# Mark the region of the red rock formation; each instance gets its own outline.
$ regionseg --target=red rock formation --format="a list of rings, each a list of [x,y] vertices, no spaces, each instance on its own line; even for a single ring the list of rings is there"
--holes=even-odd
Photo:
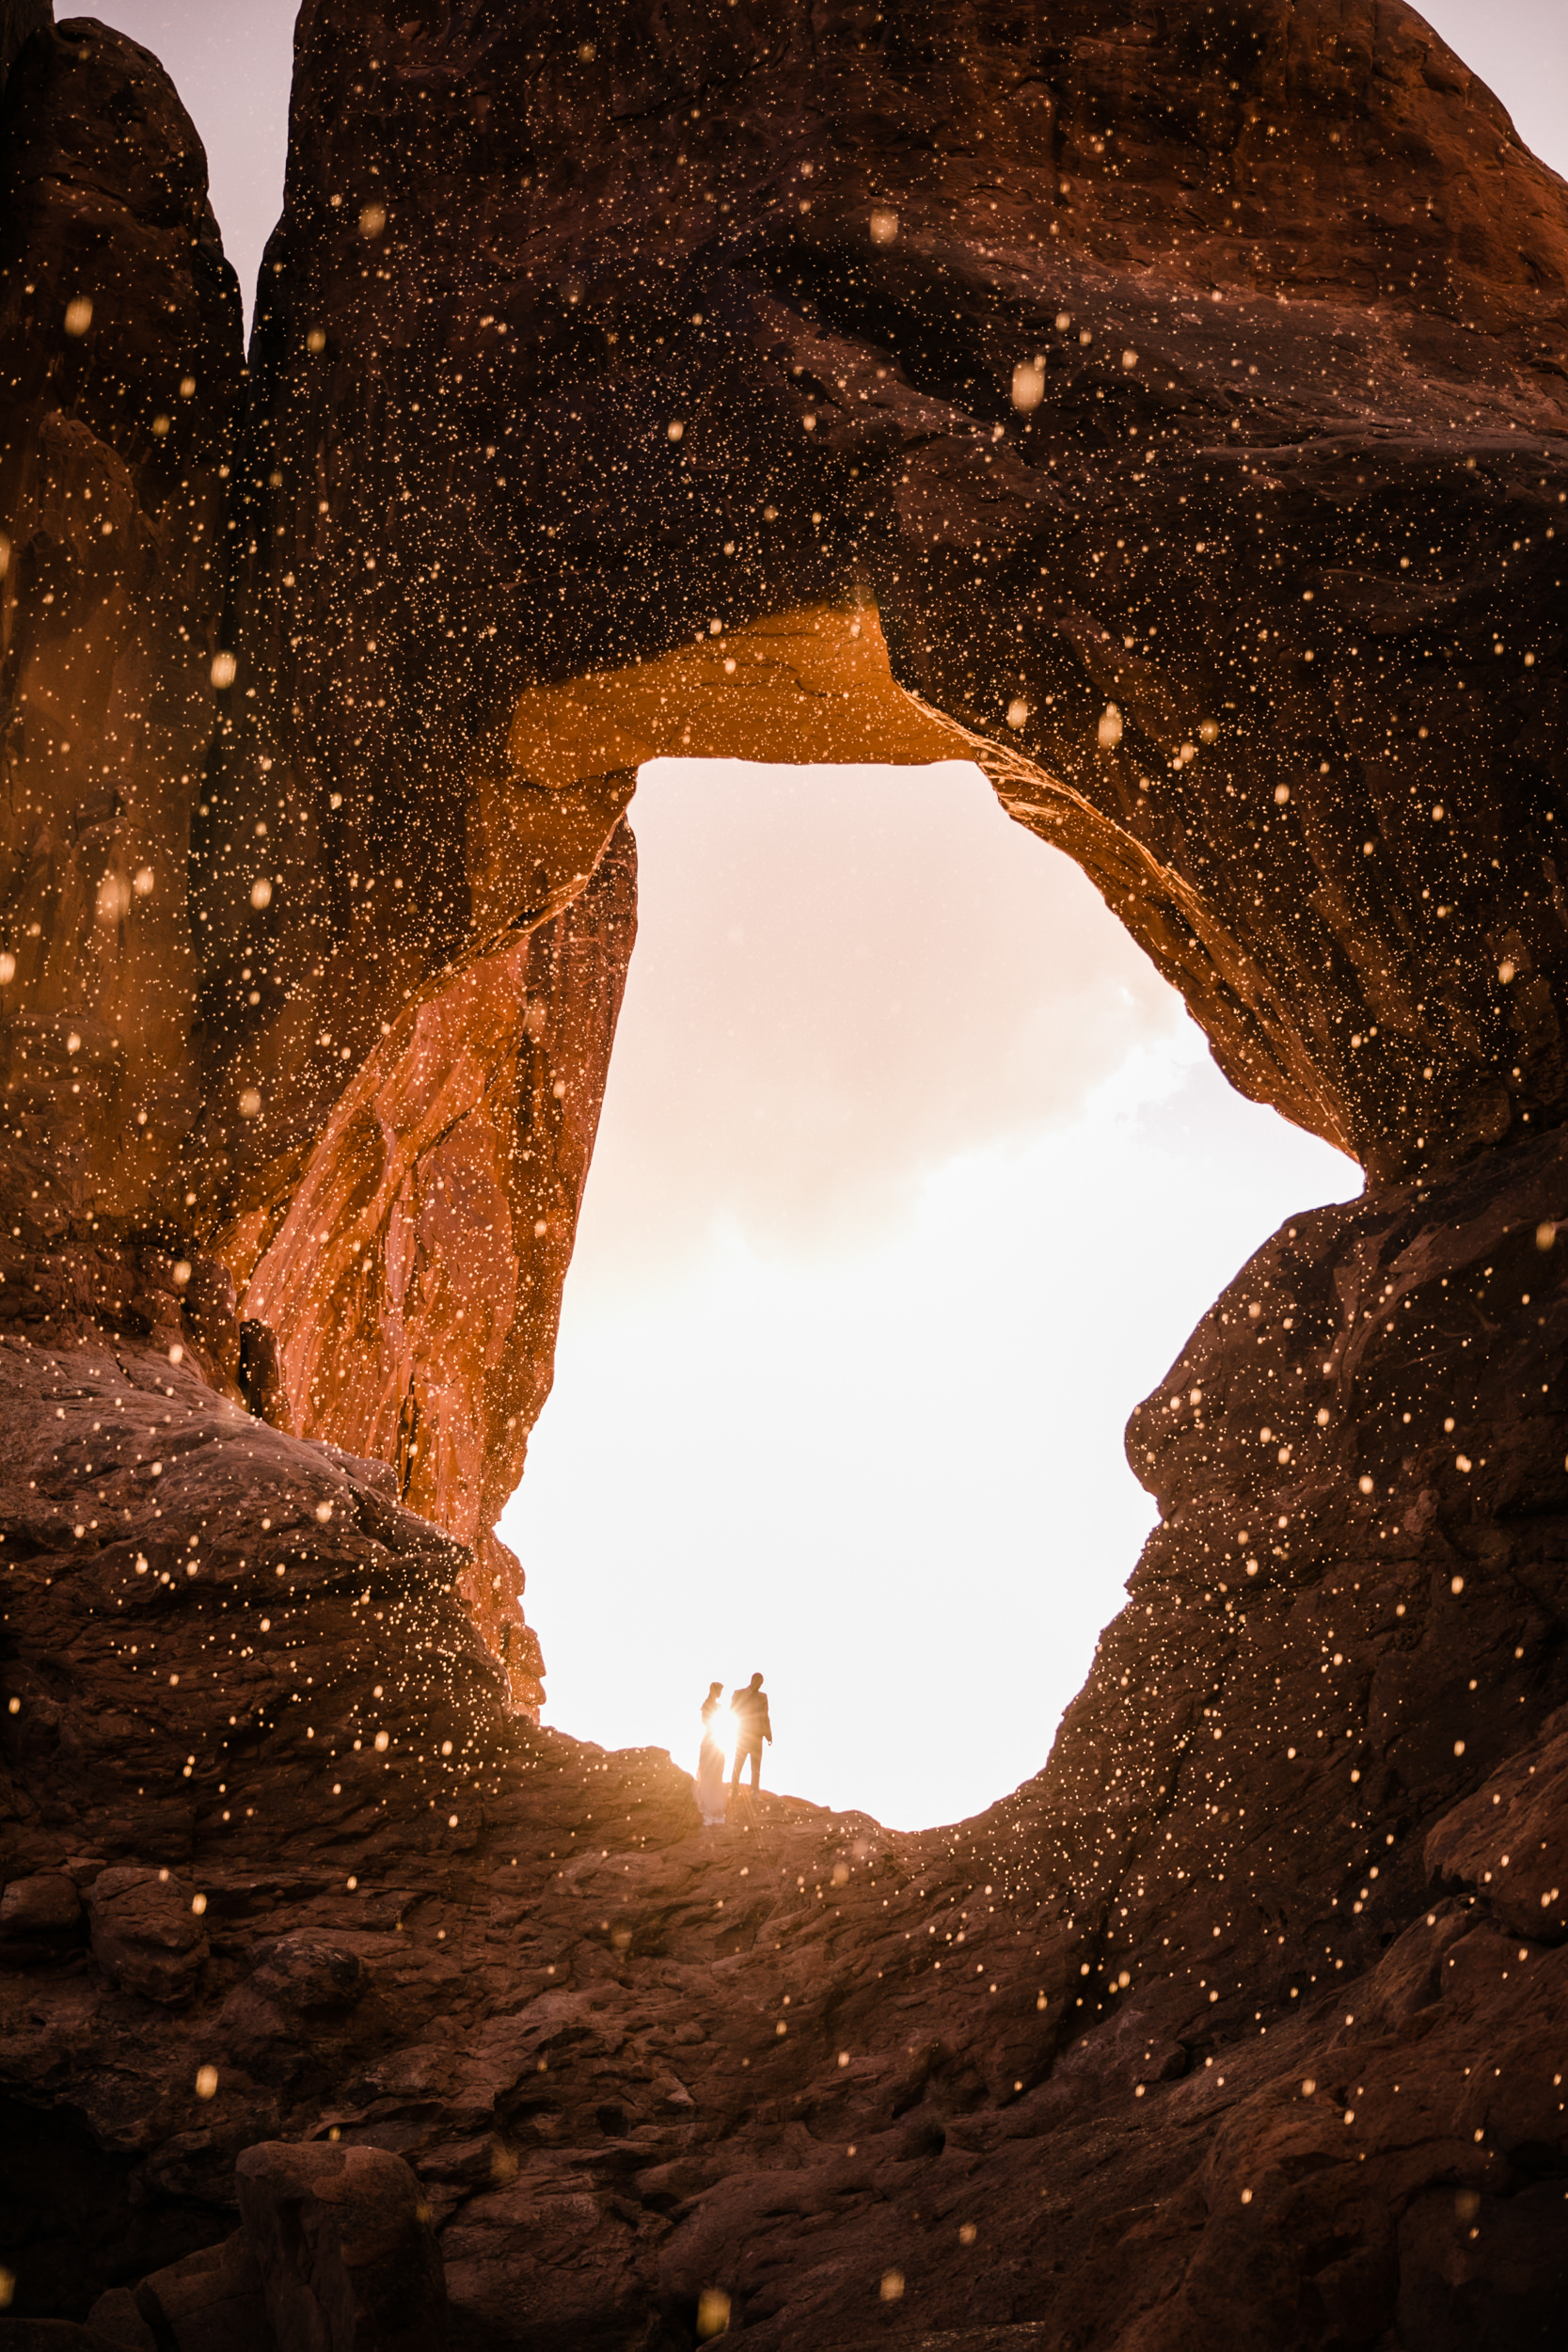
[[[667,37],[626,10],[574,24],[527,9],[459,36],[338,7],[303,12],[288,203],[264,271],[258,339],[272,466],[247,594],[259,749],[339,794],[351,839],[418,813],[429,907],[456,924],[459,782],[536,682],[626,667],[708,631],[848,593],[879,604],[897,678],[1011,755],[1014,813],[1069,843],[1196,1010],[1235,1082],[1392,1174],[1560,1116],[1555,800],[1562,711],[1558,624],[1568,214],[1561,183],[1520,148],[1500,108],[1409,9],[1260,5],[1223,23],[1198,6],[1118,18],[1080,0],[1045,9],[816,21],[738,8],[689,12]],[[708,712],[683,714],[700,750]]]
[[[232,484],[236,675],[221,702],[194,844],[200,1116],[184,1015],[147,1049],[170,1080],[145,1184],[117,1114],[35,1038],[66,1009],[19,965],[32,1154],[3,1172],[0,1407],[6,1432],[0,2060],[16,2307],[197,2352],[221,2314],[260,2346],[324,2276],[235,2187],[278,2172],[278,2141],[359,2149],[417,2172],[440,2246],[452,2344],[1468,2352],[1552,2341],[1568,2282],[1562,1900],[1568,1426],[1557,779],[1565,192],[1408,10],[408,19],[349,5],[302,22],[286,216],[268,254],[245,438]],[[1347,1143],[1372,1182],[1362,1200],[1288,1223],[1227,1292],[1134,1418],[1130,1454],[1162,1521],[1036,1780],[972,1823],[899,1837],[784,1799],[706,1837],[661,1754],[606,1755],[538,1729],[512,1579],[486,1546],[546,1379],[566,1252],[630,944],[629,770],[648,750],[973,742],[1015,816],[1059,838],[1185,992],[1231,1074]],[[120,206],[101,249],[170,273],[199,242],[151,253],[160,185],[135,178],[186,136],[141,54],[93,29],[38,34],[15,70],[48,103],[17,131],[45,262],[72,252],[58,159],[115,158]],[[13,464],[123,398],[114,377],[40,396],[10,431]],[[100,599],[175,695],[189,642],[128,587]],[[57,699],[101,606],[81,586],[40,673]],[[41,567],[15,609],[51,644]]]
[[[701,2295],[717,2289],[761,2348],[1037,2322],[1051,2340],[1172,2352],[1196,2333],[1289,2345],[1530,2344],[1560,2305],[1564,1937],[1560,1878],[1567,1428],[1558,1393],[1568,1322],[1548,1229],[1568,1175],[1555,1136],[1451,1177],[1298,1219],[1243,1269],[1132,1433],[1165,1514],[1043,1774],[976,1822],[911,1837],[781,1799],[705,1837],[685,1775],[657,1752],[608,1756],[519,1722],[460,1604],[461,1555],[397,1504],[393,1473],[266,1428],[149,1347],[109,1349],[87,1317],[48,1345],[0,1340],[9,1472],[6,1881],[79,1886],[95,1920],[4,1951],[0,1986],[23,2308],[61,2307],[148,2271],[160,2302],[203,2214],[210,2243],[230,2233],[233,2158],[254,2141],[340,2137],[413,2163],[434,2212],[459,2344],[689,2344]],[[96,1925],[130,1886],[205,1903],[171,1985],[144,1989]],[[71,2152],[56,2199],[94,2198],[85,2253],[59,2266],[32,2117],[68,2110],[111,2157]]]
[[[178,1207],[178,1154],[200,1105],[194,1028],[198,974],[186,890],[190,828],[213,729],[212,672],[226,584],[225,480],[241,376],[239,291],[212,221],[201,147],[161,67],[146,52],[84,19],[55,30],[37,9],[9,11],[2,55],[32,17],[42,17],[9,77],[4,126],[4,242],[0,251],[0,494],[5,794],[0,797],[0,1041],[9,1147],[21,1142],[48,1185],[67,1176],[96,1212],[134,1219]]]
[[[962,742],[983,759],[1012,815],[1079,858],[1192,1007],[1234,1081],[1393,1176],[1560,1117],[1555,777],[1561,707],[1556,623],[1567,220],[1560,185],[1518,147],[1495,103],[1407,11],[1361,20],[1265,8],[1222,37],[1206,15],[1106,31],[1092,9],[918,34],[897,11],[814,46],[792,17],[768,30],[738,10],[695,17],[666,55],[629,19],[566,35],[515,14],[452,51],[423,23],[305,11],[287,206],[261,276],[234,685],[201,852],[207,1108],[198,1161],[203,1239],[245,1283],[253,1236],[284,1214],[305,1166],[342,1191],[320,1156],[349,1067],[502,925],[552,920],[594,870],[640,758],[657,749],[923,757]],[[449,1419],[465,1444],[517,1467],[518,1397],[546,1386],[561,1262],[520,1231],[533,1368],[493,1398],[449,1300],[428,1302],[426,1346],[451,1364]],[[848,643],[805,701],[757,695],[753,660],[774,661],[782,615],[852,605],[894,665],[876,684]],[[423,1499],[465,1540],[474,1537],[472,1476]],[[334,1351],[330,1319],[300,1306],[295,1352]],[[303,1388],[294,1426],[351,1439]],[[296,1217],[290,1281],[325,1298],[328,1269],[302,1267]]]
[[[492,1531],[523,1470],[527,1438],[546,1394],[560,1298],[596,1124],[635,918],[632,841],[621,829],[583,895],[542,929],[500,931],[404,1008],[339,1102],[294,1186],[282,1223],[256,1263],[245,1295],[245,1311],[278,1334],[282,1380],[293,1422],[358,1454],[397,1464],[402,1499],[473,1549],[464,1597],[510,1674],[515,1704],[536,1710],[543,1695],[538,1645],[522,1615],[523,1569]],[[231,1264],[243,1241],[233,1235],[224,1252]]]
[[[232,889],[223,796],[207,784],[211,750],[230,739],[246,692],[220,626],[230,570],[233,434],[241,390],[240,304],[208,206],[201,146],[155,59],[91,24],[48,27],[46,14],[19,64],[8,103],[3,300],[4,580],[8,876],[0,921],[0,1041],[18,1199],[56,1198],[86,1241],[160,1219],[170,1265],[214,1244],[243,1284],[285,1212],[343,1079],[342,1053],[357,1062],[410,993],[345,989],[342,977],[367,950],[352,906],[319,942],[311,914],[293,966],[269,952],[256,898],[286,890],[266,872],[286,826],[251,817],[245,866]],[[378,1427],[360,1362],[348,1376],[356,1406],[314,1421],[305,1378],[306,1426],[363,1443],[373,1427],[394,1461],[421,1414],[425,1444],[419,1502],[478,1552],[472,1604],[512,1670],[518,1704],[538,1706],[539,1651],[519,1609],[522,1573],[491,1534],[547,1384],[555,1321],[631,936],[625,838],[591,898],[531,937],[501,873],[518,844],[497,810],[486,859],[482,797],[467,832],[476,916],[510,945],[489,961],[504,1041],[483,1072],[469,1133],[499,1116],[489,1146],[518,1222],[509,1289],[480,1283],[496,1344],[458,1378],[430,1369],[462,1334],[430,1330],[420,1382],[404,1373],[386,1432]],[[335,1073],[286,1124],[266,1066],[245,1064],[244,1086],[201,1070],[231,1015],[222,981],[229,950],[245,957],[235,997],[278,998],[292,1009],[281,1045],[293,1081],[318,1063]],[[433,917],[440,887],[418,873],[420,954],[405,970],[424,986],[458,933]],[[217,1301],[214,1367],[232,1384],[242,1371],[232,1295]],[[245,1188],[215,1180],[231,1135],[245,1139],[255,1163]],[[562,900],[582,887],[626,794],[610,805]],[[286,1419],[287,1395],[258,1375],[248,1388]],[[325,1279],[318,1264],[294,1303],[294,1325]],[[309,985],[318,946],[331,984],[318,1000]],[[200,1342],[174,1306],[171,1338]],[[571,1100],[558,1107],[547,1088],[567,1073]],[[13,52],[34,26],[19,19],[5,35]],[[518,1100],[531,1104],[531,1135],[519,1132]]]

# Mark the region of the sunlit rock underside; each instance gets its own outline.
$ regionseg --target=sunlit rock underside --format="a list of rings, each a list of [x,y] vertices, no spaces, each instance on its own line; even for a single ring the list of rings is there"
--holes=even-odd
[[[284,215],[264,262],[248,377],[195,135],[156,64],[118,35],[3,15],[5,468],[0,1372],[5,1424],[0,2176],[17,2312],[93,2319],[94,2341],[183,2351],[307,2343],[329,2304],[356,2344],[673,2352],[728,2324],[766,2352],[933,2341],[973,2351],[1503,2351],[1554,2341],[1568,2283],[1568,1570],[1561,780],[1568,194],[1420,21],[1398,6],[797,11],[382,13],[306,0]],[[1232,1080],[1364,1161],[1366,1197],[1291,1221],[1219,1299],[1127,1438],[1163,1517],[1040,1775],[973,1823],[911,1836],[785,1800],[714,1836],[662,1753],[604,1754],[536,1727],[541,1669],[515,1565],[490,1533],[540,1406],[636,918],[628,807],[641,761],[678,751],[801,759],[979,757],[1012,815],[1076,857],[1190,1004]]]

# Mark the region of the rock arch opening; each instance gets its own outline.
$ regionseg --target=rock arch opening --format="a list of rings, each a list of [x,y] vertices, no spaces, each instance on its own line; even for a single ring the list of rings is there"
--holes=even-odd
[[[540,1703],[539,1647],[521,1613],[525,1580],[493,1533],[550,1381],[557,1324],[635,928],[634,852],[625,816],[641,766],[662,756],[757,761],[781,748],[817,760],[967,755],[980,765],[1008,817],[1080,863],[1130,931],[1198,1013],[1223,1066],[1307,1123],[1340,1135],[1290,1020],[1201,896],[1123,822],[1017,751],[930,708],[894,677],[875,600],[859,587],[842,598],[736,624],[719,612],[668,651],[521,690],[468,754],[464,787],[467,944],[372,1025],[377,992],[342,1003],[352,956],[390,957],[411,918],[421,932],[443,892],[427,871],[421,899],[399,904],[404,873],[348,873],[349,923],[312,975],[323,1021],[312,1056],[278,1068],[280,1093],[243,1145],[299,1119],[339,1057],[356,1064],[308,1148],[258,1157],[239,1184],[256,1204],[230,1220],[214,1246],[242,1289],[245,1314],[275,1334],[293,1426],[396,1466],[403,1495],[472,1549],[467,1597],[524,1707]],[[237,1038],[246,1063],[299,1028],[291,1000],[268,1038],[243,1021]],[[1100,758],[1122,758],[1119,707],[1107,702],[1097,723]],[[1038,714],[1019,695],[1005,717],[1016,736]],[[261,757],[257,805],[271,802],[271,762]],[[1218,721],[1194,730],[1229,757]],[[443,837],[427,851],[444,871],[451,847]],[[1178,745],[1170,765],[1182,771],[1196,744]],[[246,762],[231,774],[245,806]]]
[[[499,1534],[520,1559],[549,1671],[546,1722],[610,1746],[661,1744],[689,1767],[694,1688],[768,1661],[778,1733],[769,1785],[902,1825],[961,1818],[1029,1775],[1080,1683],[1154,1513],[1122,1450],[1128,1412],[1161,1377],[1202,1308],[1287,1210],[1355,1184],[1344,1162],[1229,1089],[1171,993],[1070,861],[1011,823],[975,768],[815,769],[665,761],[643,770],[627,817],[638,841],[639,925],[563,1305],[553,1388]]]

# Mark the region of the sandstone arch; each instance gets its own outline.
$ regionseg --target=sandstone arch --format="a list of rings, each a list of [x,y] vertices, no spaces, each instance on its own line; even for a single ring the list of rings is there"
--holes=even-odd
[[[1223,1059],[1270,1068],[1272,1093],[1342,1143],[1292,1018],[1195,892],[1129,831],[1024,756],[931,709],[893,678],[875,605],[810,608],[714,633],[627,667],[524,689],[511,707],[499,756],[472,775],[467,874],[474,940],[394,1012],[305,1158],[285,1157],[285,1194],[236,1219],[213,1244],[243,1287],[243,1311],[277,1333],[291,1421],[301,1432],[398,1465],[404,1498],[475,1550],[469,1602],[527,1705],[537,1703],[538,1649],[517,1617],[523,1576],[491,1531],[522,1470],[527,1438],[546,1392],[562,1280],[592,1145],[634,922],[635,879],[629,840],[620,821],[641,764],[663,754],[764,760],[782,742],[800,759],[911,763],[963,755],[978,758],[1014,818],[1077,858],[1189,1002],[1201,1005]]]
[[[451,2294],[475,2342],[508,2342],[522,2279],[541,2343],[690,2343],[702,2286],[722,2279],[758,2346],[883,2331],[871,2265],[894,2253],[917,2323],[1019,2319],[1132,2352],[1267,2332],[1281,2345],[1439,2342],[1454,2298],[1528,2332],[1561,2306],[1560,2108],[1543,2062],[1568,1933],[1555,1866],[1565,1661],[1560,823],[1565,195],[1486,93],[1402,6],[916,8],[384,11],[309,0],[301,19],[287,207],[266,262],[248,382],[189,124],[151,60],[99,29],[8,15],[6,354],[7,1141],[1,1350],[12,1484],[4,1937],[37,2004],[5,2043],[23,2125],[74,2108],[95,2146],[57,2145],[135,2254],[93,2252],[95,2285],[167,2263],[186,2223],[215,2238],[244,2140],[398,2126],[440,2197]],[[534,1676],[504,1564],[467,1549],[539,1397],[633,914],[621,811],[648,680],[736,660],[808,612],[853,671],[876,612],[905,716],[974,746],[1016,814],[1071,847],[1187,994],[1235,1082],[1357,1152],[1368,1197],[1289,1226],[1238,1276],[1129,1431],[1163,1519],[1043,1773],[978,1821],[911,1841],[788,1816],[766,1890],[689,1846],[685,1787],[657,1757],[596,1758],[520,1721]],[[110,1862],[201,1874],[220,1930],[165,2014],[71,1907]],[[930,2250],[966,2196],[1008,2249],[983,2288]],[[256,1315],[244,1351],[224,1268],[277,1318],[295,1393],[279,1405]],[[665,1971],[698,1971],[705,2044],[670,2042]],[[175,2089],[217,2039],[220,2107]],[[338,1947],[364,1936],[375,1999]]]
[[[194,1154],[209,1235],[243,1287],[335,1113],[345,1057],[372,1088],[426,993],[501,926],[549,922],[584,888],[646,749],[745,746],[720,712],[751,697],[755,655],[815,615],[806,694],[759,722],[768,748],[850,742],[893,758],[956,730],[1018,818],[1074,854],[1190,1006],[1231,1081],[1392,1178],[1454,1164],[1487,1140],[1556,1124],[1560,1098],[1559,507],[1568,527],[1561,385],[1568,229],[1562,188],[1415,15],[1258,8],[1220,34],[1203,9],[1111,27],[1085,6],[921,18],[896,7],[816,46],[804,15],[693,11],[668,48],[628,11],[580,24],[528,12],[459,42],[451,26],[305,10],[289,197],[261,277],[237,608],[239,671],[224,718],[203,861],[205,1110]],[[454,1443],[498,1462],[485,1496],[511,1486],[546,1373],[562,1261],[549,1217],[513,1250],[538,1343]],[[276,898],[258,920],[245,901],[245,839],[271,817]],[[852,739],[818,726],[857,707],[876,644],[891,669]],[[483,87],[513,125],[471,142],[469,101]],[[266,957],[276,977],[254,1010],[237,973]],[[575,1098],[597,1104],[594,1053],[566,1072]],[[480,1529],[424,1487],[423,1503],[472,1540]],[[596,984],[612,1018],[623,932]],[[586,1159],[570,1146],[560,1182],[575,1199]],[[336,1350],[325,1325],[295,1359]]]

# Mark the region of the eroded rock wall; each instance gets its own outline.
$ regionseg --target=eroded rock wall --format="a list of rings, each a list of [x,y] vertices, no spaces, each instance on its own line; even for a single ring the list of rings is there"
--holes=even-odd
[[[618,828],[586,888],[557,919],[527,931],[508,928],[418,994],[350,1082],[293,1185],[219,1241],[229,1263],[248,1258],[245,1311],[277,1334],[290,1423],[395,1467],[403,1500],[472,1549],[463,1589],[479,1626],[508,1669],[516,1704],[536,1710],[543,1697],[541,1652],[523,1614],[524,1572],[493,1526],[522,1473],[528,1437],[547,1392],[561,1296],[592,1151],[635,920],[635,863],[630,834]]]
[[[1562,1551],[1567,1493],[1560,1215],[1565,1197],[1562,1146],[1550,1136],[1429,1186],[1373,1188],[1360,1200],[1295,1218],[1243,1267],[1128,1430],[1129,1457],[1160,1499],[1161,1519],[1130,1582],[1130,1605],[1103,1636],[1094,1676],[1065,1719],[1048,1771],[999,1811],[1037,1843],[1040,1869],[1092,1915],[1109,1896],[1103,1944],[1084,2003],[1183,1951],[1225,1999],[1242,1988],[1295,1999],[1339,1973],[1361,1973],[1421,1900],[1420,1836],[1477,1776],[1496,1771],[1567,1697]],[[1238,1942],[1249,1952],[1242,1976],[1227,1975]]]
[[[39,645],[67,585],[81,601],[40,679],[62,708],[102,605],[202,744],[191,904],[201,1024],[172,1014],[152,1183],[76,1068],[88,1028],[22,961],[13,1062],[72,1020],[27,1135],[53,1186],[14,1162],[0,1291],[5,1578],[0,2035],[16,2302],[196,2348],[203,2295],[263,2344],[279,2294],[234,2230],[242,2152],[325,2137],[410,2162],[437,2233],[456,2344],[689,2348],[707,2295],[765,2351],[1021,2328],[1084,2346],[1457,2352],[1552,2341],[1564,2294],[1564,1422],[1558,865],[1563,192],[1419,20],[1399,7],[1103,12],[1078,0],[1048,10],[628,16],[305,8],[286,213],[264,272],[252,404],[231,465],[232,607],[195,654],[193,619],[86,591],[87,539],[31,525]],[[488,1527],[537,1410],[631,935],[630,771],[655,749],[787,751],[975,749],[1017,817],[1071,849],[1187,996],[1237,1082],[1364,1156],[1367,1197],[1291,1221],[1230,1285],[1129,1433],[1163,1518],[1041,1775],[974,1822],[910,1838],[780,1799],[705,1837],[683,1772],[659,1754],[602,1755],[530,1724],[537,1666]],[[71,27],[24,48],[16,73],[100,104],[27,116],[40,249],[61,253],[83,174],[130,254],[177,183],[166,84],[110,36]],[[23,472],[79,412],[42,403],[11,438]],[[148,263],[179,317],[195,219]],[[236,658],[211,719],[189,707],[216,649]],[[119,536],[70,475],[58,508]]]
[[[366,931],[390,987],[417,920],[462,928],[464,773],[495,770],[520,694],[836,597],[879,604],[896,678],[999,749],[992,769],[1015,815],[1071,847],[1193,1007],[1234,1081],[1392,1175],[1560,1116],[1559,857],[1568,197],[1465,68],[1407,8],[1102,8],[1057,4],[1016,10],[692,8],[656,22],[630,10],[416,16],[393,30],[371,8],[304,10],[286,211],[264,268],[257,349],[271,438],[250,469],[260,515],[245,604],[259,755],[300,768],[302,806],[332,833],[335,866],[416,858],[419,908],[382,907]],[[557,857],[517,862],[520,905],[569,887],[614,815],[613,760],[548,787],[515,755],[502,793],[535,816],[557,805]],[[721,696],[694,695],[673,740],[702,751]]]
[[[0,267],[5,805],[0,964],[8,1222],[26,1256],[47,1226],[63,1253],[29,1301],[29,1320],[78,1296],[124,1300],[126,1327],[200,1350],[217,1380],[286,1424],[298,1398],[304,1426],[381,1452],[427,1514],[476,1551],[470,1600],[525,1706],[538,1707],[540,1655],[521,1612],[522,1571],[491,1534],[547,1386],[560,1291],[596,1120],[634,920],[626,834],[589,885],[631,782],[620,779],[564,887],[519,910],[516,829],[478,786],[452,825],[420,769],[389,778],[385,827],[353,870],[299,878],[290,770],[250,751],[257,803],[236,838],[230,803],[254,696],[235,577],[259,524],[247,464],[269,432],[245,388],[239,294],[210,210],[201,144],[158,61],[121,36],[84,20],[55,27],[44,8],[8,16],[0,54],[15,60],[4,113],[5,246]],[[432,977],[456,960],[467,977],[445,1014],[442,1050],[472,1063],[467,1126],[396,1136],[384,1206],[405,1177],[426,1195],[402,1203],[386,1313],[377,1325],[391,1407],[362,1361],[363,1318],[336,1324],[331,1238],[307,1247],[243,1317],[238,1297],[303,1187],[320,1225],[322,1184],[351,1191],[357,1171],[311,1160],[325,1128],[336,1137],[429,1009]],[[398,838],[431,850],[407,866],[407,950],[380,987],[375,914],[398,899],[385,845]],[[449,1297],[457,1231],[487,1250]],[[162,1306],[141,1311],[142,1257],[161,1252]],[[271,1059],[249,1057],[244,1038],[271,1022]],[[322,654],[354,707],[343,647]],[[440,860],[455,855],[460,888],[449,904]],[[320,1314],[283,1365],[276,1350]]]
[[[86,1213],[123,1222],[182,1216],[181,1150],[199,1112],[198,965],[187,887],[191,828],[206,769],[214,715],[212,675],[228,578],[227,488],[242,369],[240,294],[209,209],[202,148],[162,67],[135,44],[85,19],[55,27],[42,9],[9,11],[0,51],[13,56],[0,125],[5,193],[0,282],[0,519],[6,560],[1,584],[0,1029],[8,1163]]]
[[[286,203],[261,273],[234,605],[237,660],[199,842],[205,1111],[194,1157],[205,1240],[245,1285],[255,1236],[309,1184],[342,1187],[343,1085],[373,1086],[393,1028],[507,930],[557,921],[597,868],[642,760],[660,753],[981,758],[1012,815],[1079,860],[1191,1006],[1233,1080],[1393,1179],[1558,1121],[1562,982],[1558,825],[1568,199],[1486,93],[1410,11],[1260,7],[1221,26],[1198,8],[1105,24],[1089,7],[815,18],[731,8],[662,19],[303,12]],[[516,1461],[517,1395],[497,1412],[455,1290],[426,1315],[448,1362],[449,1442]],[[535,1397],[546,1388],[560,1267],[519,1228]],[[311,1379],[290,1401],[301,1431],[336,1432]],[[302,1305],[295,1352],[333,1352],[329,1317]],[[329,1267],[305,1268],[297,1216],[290,1278],[325,1301]]]

